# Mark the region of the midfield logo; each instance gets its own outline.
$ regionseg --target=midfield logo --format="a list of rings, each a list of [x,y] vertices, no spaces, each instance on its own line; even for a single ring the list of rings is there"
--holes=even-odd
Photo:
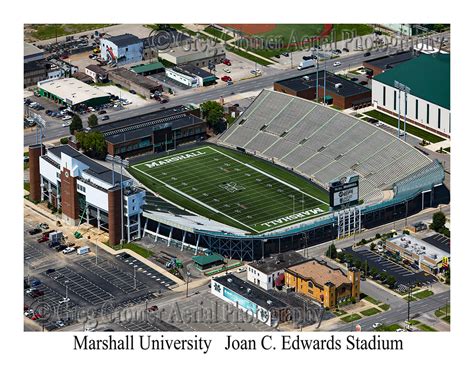
[[[245,187],[234,182],[228,182],[230,183],[226,183],[219,185],[220,188],[232,193],[236,192],[240,190],[244,190],[245,188]]]

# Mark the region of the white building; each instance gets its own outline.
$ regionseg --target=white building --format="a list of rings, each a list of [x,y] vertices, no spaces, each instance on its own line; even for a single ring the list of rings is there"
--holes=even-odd
[[[101,58],[105,61],[119,65],[123,65],[142,61],[143,55],[143,44],[142,40],[135,36],[127,33],[126,34],[100,39]]]
[[[198,87],[199,83],[198,79],[192,75],[178,70],[179,69],[167,68],[166,67],[165,72],[166,76],[183,84],[189,87],[193,88]]]
[[[268,259],[252,262],[247,264],[247,280],[266,290],[272,289],[283,284],[284,278],[284,273],[285,269],[303,261],[304,259],[301,255],[295,252],[288,252],[277,256],[273,256]]]
[[[396,117],[400,111],[402,121],[405,114],[405,101],[406,106],[407,122],[416,126],[450,139],[451,129],[450,104],[450,54],[436,54],[428,55],[422,54],[417,57],[401,64],[374,77],[372,83],[372,102],[377,109]],[[400,83],[409,88],[409,93],[406,98],[403,90],[399,95],[399,90],[396,86],[396,82]]]
[[[89,223],[101,230],[105,230],[121,237],[121,218],[119,214],[123,214],[124,239],[129,241],[140,237],[141,222],[140,218],[145,200],[145,191],[134,187],[132,179],[111,170],[99,164],[68,145],[62,145],[45,150],[38,158],[38,172],[30,172],[31,183],[39,183],[40,201],[47,201],[55,207],[62,210],[62,216],[64,221],[71,224]],[[120,204],[120,198],[123,193],[123,204]],[[110,240],[114,240],[113,235]]]

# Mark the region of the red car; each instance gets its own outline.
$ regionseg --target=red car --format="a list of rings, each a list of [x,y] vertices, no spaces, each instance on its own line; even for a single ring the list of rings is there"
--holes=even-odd
[[[148,312],[154,312],[158,310],[158,307],[155,305],[152,306],[147,309]]]
[[[227,82],[232,81],[231,77],[226,75],[226,76],[221,77],[221,80],[225,82]]]
[[[41,243],[44,242],[48,241],[49,240],[49,236],[48,235],[44,235],[38,239],[37,238],[37,242]]]
[[[42,318],[42,315],[38,313],[36,313],[32,316],[31,320],[37,320]]]
[[[222,63],[228,66],[231,66],[231,61],[228,59],[224,59],[223,58]]]

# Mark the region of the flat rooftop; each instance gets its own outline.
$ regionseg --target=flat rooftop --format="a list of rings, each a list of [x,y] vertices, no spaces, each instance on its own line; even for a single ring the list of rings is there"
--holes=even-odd
[[[106,141],[114,144],[126,142],[149,136],[155,131],[157,130],[169,128],[172,130],[177,130],[200,123],[201,119],[191,114],[180,114],[175,116],[149,123],[140,127],[130,127],[120,128],[120,131],[109,131],[104,133]]]
[[[158,90],[161,90],[162,86],[161,84],[152,80],[147,77],[138,74],[125,68],[118,68],[109,72],[110,77],[111,76],[115,75],[123,78],[144,88],[149,90],[150,92]]]
[[[60,146],[49,148],[48,151],[59,158],[61,158],[61,152],[79,161],[89,167],[83,171],[98,179],[110,184],[114,184],[112,178],[113,177],[112,170],[98,163],[91,159],[72,147],[68,145],[60,145]],[[120,183],[120,175],[116,171],[115,176],[115,184]],[[123,181],[127,181],[131,179],[123,174]]]
[[[388,240],[390,242],[398,246],[411,253],[419,255],[424,255],[432,259],[439,260],[443,257],[449,257],[450,253],[443,250],[431,244],[424,240],[419,239],[411,235],[400,235]]]
[[[371,91],[370,89],[361,85],[341,77],[331,72],[326,71],[326,91],[330,93],[334,93],[344,97],[352,96],[365,93],[370,96]],[[316,73],[304,74],[296,77],[275,82],[282,86],[294,91],[302,91],[309,88],[316,88]],[[324,87],[324,70],[320,70],[318,73],[318,79],[319,87]],[[343,85],[336,89],[336,84],[341,84]]]
[[[28,57],[29,56],[43,53],[45,51],[30,43],[24,42],[24,57]]]
[[[407,52],[401,52],[391,55],[389,55],[377,58],[370,59],[363,62],[379,68],[384,70],[387,69],[392,68],[396,66],[401,63],[405,62],[415,57],[412,51]]]
[[[203,79],[213,78],[216,79],[215,75],[198,67],[191,65],[181,65],[183,66],[178,66],[174,68],[174,69],[178,71],[181,70],[185,72],[186,73],[190,73]]]
[[[141,39],[140,39],[136,36],[132,34],[127,33],[125,34],[109,37],[104,39],[109,41],[113,43],[117,46],[119,47],[123,47],[134,44],[141,43],[142,43]]]
[[[232,274],[228,274],[228,275],[215,278],[214,281],[252,302],[265,309],[273,308],[274,309],[286,308],[289,306],[279,299],[260,288],[250,283],[239,278]]]
[[[254,262],[248,263],[248,266],[253,268],[268,275],[273,273],[284,269],[301,262],[306,259],[298,253],[293,251],[293,252],[282,253],[271,257],[267,259]]]
[[[435,234],[428,237],[421,239],[424,241],[442,250],[448,254],[450,254],[450,238],[448,238],[440,234]]]
[[[299,276],[312,281],[313,283],[321,286],[327,283],[331,283],[338,287],[343,284],[351,284],[351,282],[343,271],[339,268],[333,268],[326,262],[313,259],[290,267],[285,270],[291,273],[295,273]]]
[[[64,100],[64,101],[69,100],[73,106],[74,105],[82,103],[95,98],[110,98],[109,94],[99,89],[84,83],[74,78],[63,78],[65,79],[46,80],[38,83],[38,87]]]

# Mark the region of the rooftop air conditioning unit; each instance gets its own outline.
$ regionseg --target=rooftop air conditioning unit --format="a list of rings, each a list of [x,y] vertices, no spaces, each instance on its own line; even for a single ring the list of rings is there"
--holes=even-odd
[[[336,83],[335,86],[336,89],[342,87],[342,83]]]

